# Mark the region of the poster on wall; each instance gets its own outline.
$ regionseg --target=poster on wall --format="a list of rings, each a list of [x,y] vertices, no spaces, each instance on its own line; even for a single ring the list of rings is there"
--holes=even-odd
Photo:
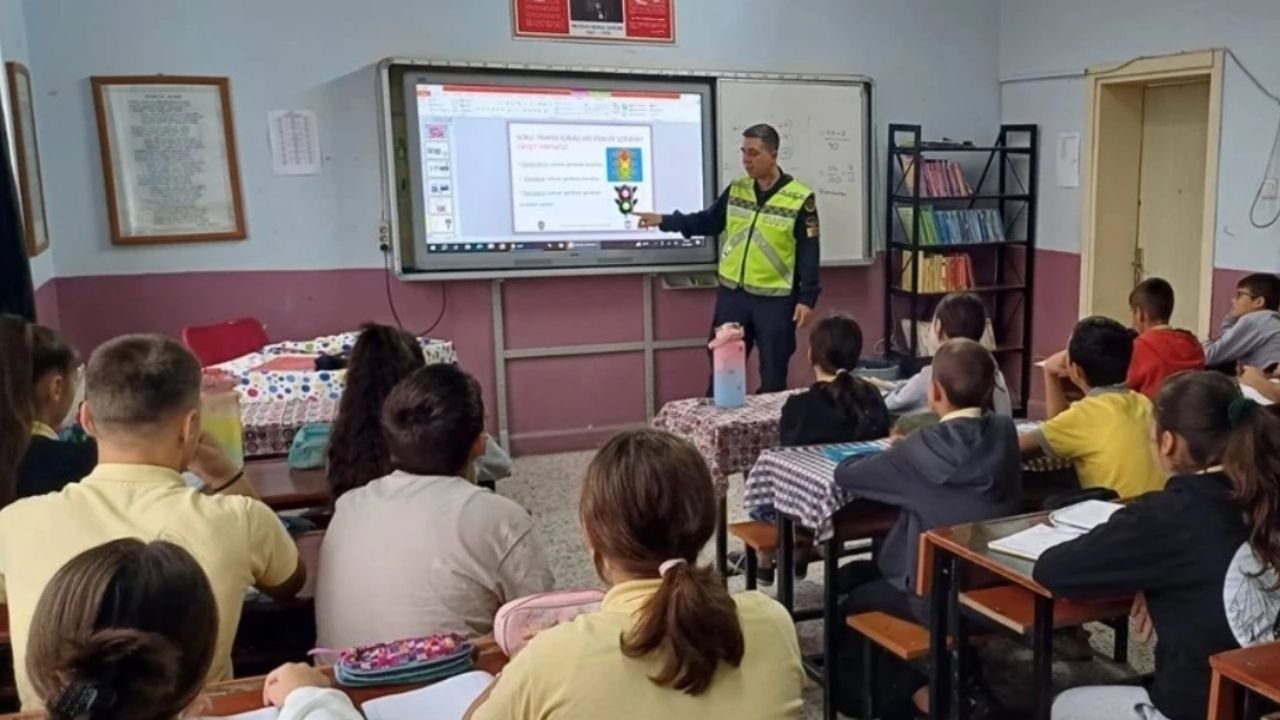
[[[115,244],[165,243],[245,239],[246,235],[227,78],[206,77],[142,76],[138,77],[93,77],[92,82],[112,239]]]
[[[31,81],[28,69],[19,62],[6,63],[13,119],[15,144],[22,211],[25,224],[27,252],[28,257],[36,257],[50,246],[47,223]]]
[[[588,41],[653,43],[674,43],[675,37],[673,0],[512,0],[513,29],[516,38],[533,38]]]

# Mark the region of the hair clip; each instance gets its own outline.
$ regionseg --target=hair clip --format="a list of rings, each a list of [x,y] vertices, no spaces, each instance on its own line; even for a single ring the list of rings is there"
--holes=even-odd
[[[1247,397],[1241,396],[1233,399],[1228,406],[1228,418],[1231,429],[1237,428],[1245,421],[1252,416],[1259,406],[1258,403]]]
[[[109,709],[115,702],[115,693],[109,689],[89,684],[77,683],[65,687],[58,695],[52,706],[55,715],[62,717],[73,718],[91,715],[95,709]]]

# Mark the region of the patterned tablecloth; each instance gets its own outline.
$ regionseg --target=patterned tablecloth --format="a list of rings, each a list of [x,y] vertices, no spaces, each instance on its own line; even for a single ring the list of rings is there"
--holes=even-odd
[[[267,346],[260,351],[214,366],[231,374],[238,379],[237,389],[243,403],[271,401],[339,399],[345,384],[345,370],[324,371],[306,370],[256,370],[262,365],[287,355],[339,354],[350,350],[359,333],[344,333],[305,341],[287,341]],[[456,363],[456,354],[451,341],[420,339],[428,364]]]
[[[838,463],[826,455],[823,446],[772,448],[762,452],[747,477],[744,498],[746,509],[769,505],[792,517],[802,526],[815,529],[820,539],[824,539],[831,533],[833,515],[857,497],[840,489],[834,481],[834,473]],[[1024,472],[1051,472],[1071,468],[1071,462],[1059,458],[1042,457],[1023,463]],[[841,447],[858,445],[883,450],[889,446],[888,438],[864,443],[845,444]],[[1039,424],[1034,422],[1018,421],[1020,433],[1035,429]]]
[[[245,453],[246,457],[257,457],[287,454],[297,431],[306,424],[331,422],[336,417],[338,401],[329,399],[250,402],[241,404],[241,412],[244,429]]]
[[[748,472],[764,450],[777,446],[779,442],[779,424],[782,406],[789,397],[799,391],[783,392],[748,396],[746,404],[740,408],[726,409],[717,408],[710,399],[702,398],[685,399],[667,403],[652,421],[653,426],[686,438],[694,444],[705,459],[715,481],[722,488],[732,474]]]

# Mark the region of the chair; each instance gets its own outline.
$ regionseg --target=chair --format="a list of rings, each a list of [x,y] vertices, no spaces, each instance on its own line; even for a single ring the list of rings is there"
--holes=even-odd
[[[224,362],[258,351],[269,342],[265,327],[261,321],[253,318],[243,318],[236,320],[212,325],[187,327],[182,330],[181,337],[183,342],[199,359],[205,367]]]

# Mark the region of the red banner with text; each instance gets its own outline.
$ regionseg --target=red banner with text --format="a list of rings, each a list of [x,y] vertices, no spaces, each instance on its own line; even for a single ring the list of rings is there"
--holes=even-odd
[[[598,41],[665,43],[674,43],[675,37],[673,0],[512,0],[513,28],[516,37]]]

